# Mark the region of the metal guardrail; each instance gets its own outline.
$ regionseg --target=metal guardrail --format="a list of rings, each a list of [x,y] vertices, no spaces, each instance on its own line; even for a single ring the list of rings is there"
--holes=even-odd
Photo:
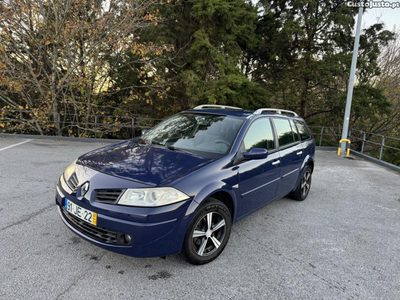
[[[51,135],[55,132],[57,127],[60,128],[61,136],[75,136],[80,137],[82,132],[87,137],[92,137],[96,138],[103,137],[110,137],[118,139],[133,137],[140,135],[141,130],[151,128],[164,119],[148,118],[150,117],[128,115],[122,116],[115,115],[85,114],[80,115],[68,113],[57,113],[55,119],[53,114],[46,114],[49,120],[40,120],[32,117],[34,112],[29,110],[6,110],[4,114],[8,117],[0,117],[0,125],[5,123],[4,128],[0,127],[0,133],[38,134],[40,133],[37,127],[46,128],[45,135]]]
[[[400,138],[387,136],[356,129],[350,129],[348,138],[352,141],[351,145],[351,149],[359,152],[362,154],[378,159],[379,161],[383,161],[397,165],[400,165]],[[338,142],[341,137],[341,128],[339,127],[309,126],[318,146],[322,147],[325,146],[338,146]],[[384,157],[384,155],[388,148],[393,152],[399,154],[399,162],[393,161]]]
[[[58,135],[55,131],[56,124],[60,129],[61,136],[95,138],[126,139],[140,135],[141,130],[150,128],[164,119],[148,118],[150,117],[127,115],[123,116],[109,115],[81,115],[66,113],[57,113],[55,119],[52,114],[48,114],[48,120],[39,120],[32,118],[33,111],[29,110],[3,110],[3,118],[0,114],[0,124],[9,124],[0,128],[0,133],[40,134],[35,126],[36,121],[42,126],[47,124],[46,131],[42,134],[51,136]],[[392,137],[356,129],[349,130],[349,138],[351,141],[351,149],[373,158],[400,166],[400,138]],[[322,147],[325,146],[337,147],[341,136],[341,127],[309,126],[318,146]],[[388,150],[395,154],[397,158],[392,159],[391,155],[387,154]]]

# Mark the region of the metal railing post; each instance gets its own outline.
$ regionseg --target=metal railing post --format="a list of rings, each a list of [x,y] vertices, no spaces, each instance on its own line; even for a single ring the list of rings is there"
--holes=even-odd
[[[322,126],[320,136],[319,142],[319,146],[320,148],[322,144],[322,140],[324,131],[324,126]]]
[[[99,116],[95,115],[95,138],[97,138],[97,125],[98,117]]]
[[[135,136],[135,122],[134,118],[135,117],[131,118],[131,137],[134,138]]]
[[[363,154],[366,140],[366,133],[364,130],[363,134],[363,138],[362,143],[361,153]]]
[[[22,112],[20,109],[20,131],[22,135],[23,133],[23,119]]]
[[[351,140],[352,131],[353,130],[349,129],[348,134],[348,139]],[[347,150],[349,147],[351,150],[351,143],[348,144],[348,148],[347,148],[347,145],[346,148],[346,152]]]
[[[57,113],[57,120],[58,128],[57,126],[58,130],[58,133],[61,137],[62,135],[60,123],[61,123],[60,113]]]
[[[384,150],[385,136],[382,136],[381,149],[380,148],[379,160],[383,159],[382,158],[383,150]]]

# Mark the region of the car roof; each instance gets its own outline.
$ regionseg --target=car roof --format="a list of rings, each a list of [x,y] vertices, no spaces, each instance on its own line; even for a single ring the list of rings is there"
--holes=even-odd
[[[186,113],[192,113],[211,114],[224,115],[237,117],[242,118],[251,118],[259,116],[264,116],[285,117],[295,119],[302,120],[302,118],[297,116],[293,116],[289,115],[276,113],[272,112],[267,112],[260,114],[254,114],[254,111],[250,110],[228,109],[193,109],[184,111]]]

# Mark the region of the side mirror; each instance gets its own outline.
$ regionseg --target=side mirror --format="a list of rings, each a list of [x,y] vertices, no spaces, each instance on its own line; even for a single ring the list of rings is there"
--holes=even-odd
[[[246,159],[263,159],[267,157],[268,155],[268,150],[263,148],[254,148],[247,152],[245,152],[243,153],[243,157]]]
[[[142,135],[146,134],[149,130],[148,129],[144,129],[141,131],[141,135]]]

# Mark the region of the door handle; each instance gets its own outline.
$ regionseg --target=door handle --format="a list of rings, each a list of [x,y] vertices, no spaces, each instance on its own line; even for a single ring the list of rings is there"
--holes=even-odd
[[[295,154],[300,155],[304,152],[300,151]]]
[[[280,160],[277,160],[273,162],[272,161],[272,165],[276,165],[280,164]]]

